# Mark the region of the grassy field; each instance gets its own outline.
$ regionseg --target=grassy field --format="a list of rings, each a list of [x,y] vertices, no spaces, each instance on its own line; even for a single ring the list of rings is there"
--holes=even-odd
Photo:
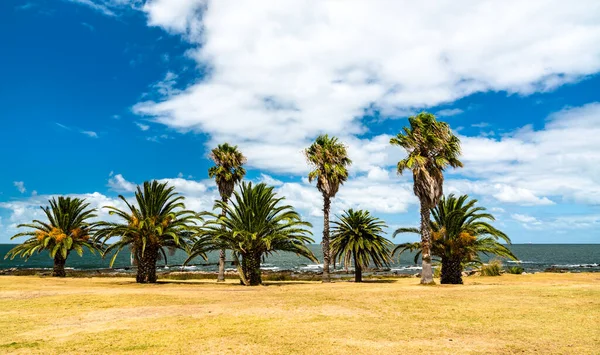
[[[421,353],[448,354],[530,353],[543,354],[600,354],[600,274],[536,274],[532,275],[506,275],[499,277],[468,277],[464,286],[417,286],[418,279],[399,279],[360,284],[345,282],[326,284],[314,282],[273,282],[261,287],[243,287],[232,281],[220,285],[210,280],[168,281],[154,285],[136,285],[132,279],[110,278],[57,279],[19,276],[0,276],[0,353],[31,354],[133,353],[138,354],[196,353],[201,354],[417,354]]]

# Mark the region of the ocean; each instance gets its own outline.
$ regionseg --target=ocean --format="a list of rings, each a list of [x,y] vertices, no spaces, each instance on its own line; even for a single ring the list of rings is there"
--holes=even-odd
[[[512,261],[505,262],[506,266],[520,264],[527,272],[543,271],[547,268],[556,267],[575,272],[600,272],[600,244],[514,244],[509,247],[520,260],[519,263]],[[276,253],[266,258],[261,266],[265,270],[277,271],[281,270],[304,271],[319,271],[321,266],[303,258],[290,253]],[[15,245],[12,244],[0,244],[0,269],[19,268],[52,268],[52,261],[46,252],[32,257],[27,261],[16,257],[14,260],[4,259],[4,255]],[[74,253],[69,256],[65,267],[75,269],[104,269],[109,267],[110,257],[101,258],[98,254],[94,255],[87,252],[81,257]],[[405,253],[399,258],[395,256],[390,272],[413,274],[420,271],[420,267],[414,264],[414,254]],[[207,261],[197,259],[193,260],[184,270],[217,271],[218,253],[210,253]],[[164,260],[158,263],[159,269],[166,270],[180,270],[183,262],[187,256],[183,251],[176,251],[174,255],[167,255],[168,259],[166,266]],[[126,271],[132,267],[129,253],[125,251],[119,254],[113,267],[116,271]],[[321,245],[315,244],[309,246],[319,260],[322,260]],[[339,264],[338,269],[342,268]]]

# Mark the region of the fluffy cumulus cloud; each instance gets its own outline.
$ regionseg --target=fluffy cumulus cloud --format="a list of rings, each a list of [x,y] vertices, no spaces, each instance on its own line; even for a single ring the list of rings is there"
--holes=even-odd
[[[350,137],[366,130],[360,119],[364,113],[376,109],[388,116],[451,101],[480,91],[502,91],[524,94],[551,89],[563,83],[577,80],[600,69],[600,3],[586,0],[569,5],[561,1],[510,2],[476,1],[461,2],[443,1],[434,6],[407,2],[321,1],[295,2],[265,1],[227,2],[152,0],[143,5],[149,24],[180,35],[199,46],[189,54],[209,73],[203,80],[159,102],[142,102],[135,106],[135,111],[173,128],[208,133],[217,141],[229,140],[254,153],[251,164],[258,168],[297,172],[303,164],[301,157],[289,158],[321,132]],[[274,168],[272,160],[292,160]]]
[[[503,202],[531,205],[551,205],[556,198],[562,202],[572,202],[596,205],[600,204],[600,126],[600,103],[593,103],[581,107],[565,109],[550,116],[543,129],[535,130],[528,125],[499,139],[480,137],[462,137],[464,153],[463,160],[466,166],[461,172],[478,180],[468,182],[455,182],[456,188],[465,192],[488,193]]]

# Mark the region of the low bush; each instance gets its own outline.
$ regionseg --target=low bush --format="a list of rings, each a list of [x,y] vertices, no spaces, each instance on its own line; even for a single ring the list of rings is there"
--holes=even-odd
[[[507,269],[507,272],[510,274],[519,274],[519,275],[523,273],[524,272],[524,268],[519,266],[512,266]]]
[[[484,264],[481,268],[480,273],[481,271],[481,276],[500,276],[501,274],[502,269],[502,265],[501,261],[497,260],[493,260],[488,263],[489,264]]]

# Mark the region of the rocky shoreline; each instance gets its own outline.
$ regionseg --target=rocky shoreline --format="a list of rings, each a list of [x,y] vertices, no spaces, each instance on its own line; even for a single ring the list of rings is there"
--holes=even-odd
[[[263,270],[262,274],[264,281],[285,281],[289,280],[310,281],[319,281],[322,273],[317,271],[269,270]],[[66,269],[67,277],[133,277],[135,272],[135,267],[127,267],[129,268],[109,269]],[[217,271],[179,270],[167,270],[161,269],[157,270],[158,279],[167,279],[183,280],[190,279],[216,279],[217,275]],[[8,269],[0,269],[0,275],[11,276],[39,276],[43,277],[51,275],[53,269],[47,268],[10,268]],[[377,279],[384,278],[401,278],[420,277],[420,273],[404,273],[386,269],[382,270],[372,270],[363,274],[365,278]],[[349,279],[353,278],[353,273],[342,270],[332,272],[332,277],[336,279]],[[551,273],[569,273],[575,271],[565,268],[550,267],[542,272]],[[226,278],[233,279],[238,279],[238,271],[229,269],[226,273]],[[463,277],[475,276],[479,276],[479,272],[476,269],[463,272]],[[533,272],[538,273],[543,271]]]

